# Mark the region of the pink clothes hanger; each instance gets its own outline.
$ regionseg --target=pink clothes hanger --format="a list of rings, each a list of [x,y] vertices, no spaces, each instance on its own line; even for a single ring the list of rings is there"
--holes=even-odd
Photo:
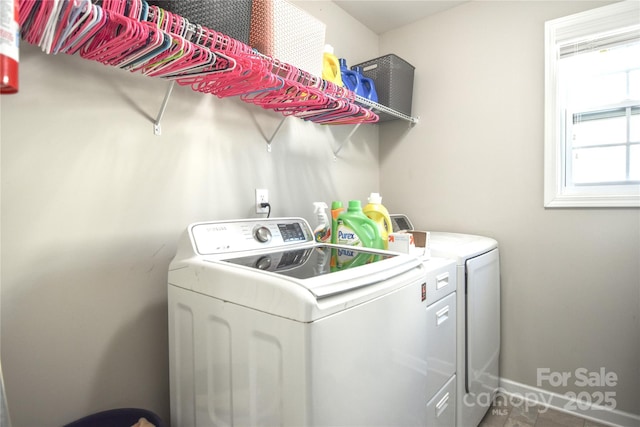
[[[209,61],[213,55],[211,52],[196,45],[175,34],[171,34],[175,41],[173,47],[157,57],[154,64],[142,71],[145,75],[161,77],[168,75],[175,74],[203,64]]]
[[[46,49],[46,54],[55,53],[55,48],[57,45],[66,29],[70,19],[74,15],[76,15],[74,7],[74,1],[63,0],[60,7],[57,18],[51,33],[52,35],[47,44]]]
[[[135,51],[131,52],[117,64],[113,64],[121,68],[130,70],[144,63],[149,59],[154,57],[170,47],[170,39],[169,35],[161,31],[154,25],[148,22],[142,21],[140,25],[146,26],[148,31],[149,37],[146,45]]]
[[[107,13],[110,19],[105,26],[98,32],[94,36],[89,42],[84,45],[80,51],[80,55],[84,58],[100,62],[105,64],[112,65],[120,63],[127,54],[144,46],[148,37],[148,27],[138,22],[117,13]]]
[[[19,3],[19,24],[21,28],[24,28],[25,24],[37,3],[40,3],[36,0],[21,0]]]
[[[61,23],[62,30],[53,48],[53,53],[56,54],[60,52],[62,46],[66,43],[69,38],[91,13],[91,5],[90,0],[73,0],[70,12],[65,21]]]
[[[83,14],[80,20],[81,21],[80,26],[69,35],[59,50],[68,54],[75,54],[83,45],[91,40],[95,34],[103,28],[108,23],[108,14],[99,7],[95,5],[91,4],[86,14]]]
[[[120,0],[103,0],[102,5],[102,9],[110,12],[119,14],[124,16],[126,7],[126,1]]]
[[[27,30],[23,32],[23,38],[31,44],[39,46],[43,37],[50,15],[53,11],[54,7],[54,3],[50,1],[40,2],[39,3]]]

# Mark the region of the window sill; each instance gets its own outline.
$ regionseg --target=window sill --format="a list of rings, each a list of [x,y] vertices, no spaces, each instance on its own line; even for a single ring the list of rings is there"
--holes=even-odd
[[[629,194],[625,195],[619,194],[604,195],[600,194],[596,195],[580,194],[559,194],[549,195],[545,194],[545,199],[544,208],[586,208],[590,207],[597,208],[605,208],[612,207],[616,208],[633,207],[640,207],[640,193],[635,194]]]

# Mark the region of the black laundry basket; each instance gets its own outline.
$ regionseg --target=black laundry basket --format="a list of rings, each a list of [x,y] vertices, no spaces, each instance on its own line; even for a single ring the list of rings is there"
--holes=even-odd
[[[130,427],[136,424],[140,418],[144,418],[156,427],[165,427],[165,425],[160,417],[149,410],[133,408],[119,408],[100,412],[81,418],[62,427]]]
[[[157,6],[167,11],[174,13],[187,19],[192,23],[201,25],[240,41],[245,44],[249,44],[252,7],[252,0],[147,0],[148,4]]]

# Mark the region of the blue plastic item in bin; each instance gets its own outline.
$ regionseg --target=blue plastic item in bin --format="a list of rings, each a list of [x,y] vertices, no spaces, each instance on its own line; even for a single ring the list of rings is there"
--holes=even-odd
[[[120,408],[100,412],[84,417],[62,427],[130,427],[136,424],[140,418],[144,418],[156,427],[165,427],[161,418],[153,412],[144,409],[130,408]]]
[[[378,102],[378,98],[377,93],[375,88],[375,84],[373,80],[364,76],[363,69],[359,66],[352,67],[358,76],[359,82],[359,89],[356,93],[361,96],[376,103]]]
[[[356,72],[352,70],[347,66],[346,59],[340,57],[339,61],[341,73],[341,77],[343,82],[344,87],[345,87],[358,95],[362,95],[358,91],[361,89],[360,80],[360,76]]]

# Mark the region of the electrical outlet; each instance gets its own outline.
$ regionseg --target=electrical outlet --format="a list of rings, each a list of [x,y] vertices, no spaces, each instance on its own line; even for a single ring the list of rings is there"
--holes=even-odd
[[[267,203],[269,202],[268,197],[268,189],[257,189],[255,190],[256,208],[256,213],[268,213],[270,208],[266,207],[262,207],[261,204],[263,203]]]

